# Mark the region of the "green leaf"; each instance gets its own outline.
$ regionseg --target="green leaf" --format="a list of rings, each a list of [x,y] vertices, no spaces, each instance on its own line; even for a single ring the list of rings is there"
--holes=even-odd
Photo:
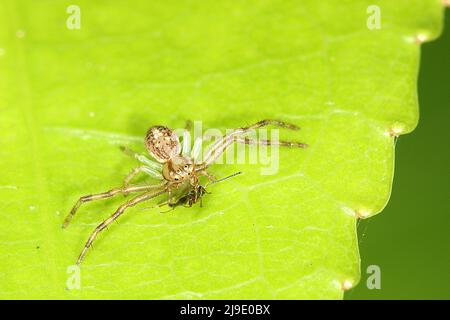
[[[241,298],[343,298],[343,286],[355,285],[360,277],[356,229],[357,217],[377,214],[388,201],[393,176],[394,135],[410,132],[417,125],[418,113],[416,88],[420,43],[440,34],[443,7],[437,0],[353,1],[76,1],[81,10],[81,29],[69,30],[66,25],[68,1],[5,1],[0,4],[0,124],[1,128],[0,223],[0,298],[189,298],[200,299]],[[118,146],[123,144],[144,153],[143,138],[149,125],[163,124],[173,128],[183,127],[185,119],[200,120],[204,128],[235,128],[266,118],[282,119],[302,126],[299,132],[280,130],[280,139],[308,142],[309,149],[280,149],[279,170],[275,175],[261,175],[261,164],[214,165],[210,171],[219,178],[240,170],[246,174],[210,187],[211,194],[206,195],[202,204],[161,214],[155,200],[131,209],[99,237],[81,265],[81,289],[66,290],[66,283],[81,248],[94,227],[126,199],[121,197],[83,205],[68,230],[61,230],[62,220],[79,196],[99,192],[121,184],[123,178],[137,163],[120,152]],[[374,4],[381,8],[381,30],[367,29],[367,6]]]

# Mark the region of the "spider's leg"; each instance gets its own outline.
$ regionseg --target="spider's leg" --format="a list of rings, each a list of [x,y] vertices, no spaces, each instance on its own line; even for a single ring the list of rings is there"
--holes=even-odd
[[[194,123],[190,120],[186,120],[185,125],[183,132],[182,151],[182,155],[185,156],[189,156],[191,151],[191,137],[190,132],[192,128],[193,124]]]
[[[306,148],[308,145],[304,143],[299,142],[283,141],[279,141],[260,139],[253,139],[246,137],[242,137],[234,136],[234,141],[245,144],[262,145],[276,145],[290,147]]]
[[[161,171],[158,171],[150,167],[146,166],[142,166],[135,168],[125,177],[124,182],[124,183],[125,188],[135,176],[141,172],[143,172],[147,174],[151,177],[153,178],[162,180],[163,178]]]
[[[80,197],[64,220],[62,227],[65,228],[68,226],[78,209],[83,203],[95,200],[103,199],[108,198],[120,193],[125,194],[136,192],[145,191],[152,190],[150,189],[161,187],[161,185],[147,185],[145,186],[132,186],[119,188],[115,188],[105,192],[91,195],[88,195]]]
[[[166,191],[164,190],[153,192],[147,192],[137,196],[123,204],[108,218],[98,225],[88,239],[77,261],[77,266],[81,263],[87,251],[99,233],[105,229],[109,225],[114,221],[128,208],[134,206],[139,203],[148,200],[164,193]]]
[[[126,154],[136,159],[148,167],[157,171],[161,171],[162,167],[163,166],[159,163],[151,160],[145,156],[136,152],[129,148],[124,146],[120,146],[120,149]]]
[[[221,154],[234,142],[236,138],[252,130],[260,128],[265,126],[270,125],[287,128],[293,130],[298,130],[299,127],[282,121],[276,120],[266,119],[249,126],[236,129],[224,136],[213,144],[209,149],[202,164],[197,167],[198,171],[206,169],[209,166],[220,157]],[[269,140],[263,140],[268,142]],[[285,145],[284,143],[279,145]]]
[[[253,124],[246,127],[238,128],[234,130],[220,140],[216,141],[209,151],[210,152],[212,152],[214,148],[220,147],[220,145],[224,143],[224,140],[228,140],[225,138],[227,138],[238,135],[239,134],[243,134],[256,129],[270,125],[274,125],[274,126],[286,128],[292,130],[299,130],[300,128],[296,125],[285,122],[278,120],[269,119],[265,119],[257,122]]]
[[[202,138],[197,138],[194,143],[193,147],[191,151],[191,158],[194,159],[194,163],[198,163],[200,162],[199,159],[201,151],[202,145]]]
[[[182,149],[182,154],[183,156],[187,156],[190,154],[191,150],[191,142],[190,135],[189,131],[185,129],[183,132]]]

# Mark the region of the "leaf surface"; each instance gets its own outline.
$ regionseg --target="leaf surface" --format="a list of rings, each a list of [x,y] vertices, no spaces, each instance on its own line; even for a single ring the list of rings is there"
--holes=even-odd
[[[69,30],[66,25],[68,1],[5,1],[0,2],[0,124],[1,128],[0,223],[0,298],[190,298],[194,299],[249,298],[284,299],[313,298],[342,299],[344,286],[357,284],[360,277],[356,227],[357,216],[371,216],[381,211],[390,196],[394,159],[394,135],[410,132],[417,125],[418,115],[416,84],[421,41],[435,38],[441,30],[442,6],[437,0],[375,1],[381,10],[381,30],[367,29],[367,8],[374,1],[113,1],[76,1],[81,10],[81,29]],[[280,130],[280,139],[308,142],[309,149],[279,149],[279,166],[275,175],[261,175],[261,168],[269,164],[217,164],[210,169],[219,178],[240,170],[246,174],[210,187],[211,194],[204,196],[203,207],[181,208],[162,214],[153,201],[131,209],[99,237],[81,267],[81,289],[66,290],[70,269],[92,229],[126,199],[122,197],[84,205],[67,231],[60,228],[63,218],[79,196],[99,192],[121,184],[123,178],[137,163],[120,152],[118,146],[123,144],[144,153],[143,138],[148,127],[157,123],[180,129],[186,119],[202,121],[203,129],[240,127],[265,118],[282,119],[302,126],[302,131]]]

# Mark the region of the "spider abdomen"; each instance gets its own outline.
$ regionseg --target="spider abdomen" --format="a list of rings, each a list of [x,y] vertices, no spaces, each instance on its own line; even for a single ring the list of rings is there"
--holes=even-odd
[[[152,126],[147,132],[145,140],[145,144],[147,149],[152,156],[158,161],[162,163],[166,162],[176,156],[181,152],[181,148],[178,136],[170,129],[164,126]]]

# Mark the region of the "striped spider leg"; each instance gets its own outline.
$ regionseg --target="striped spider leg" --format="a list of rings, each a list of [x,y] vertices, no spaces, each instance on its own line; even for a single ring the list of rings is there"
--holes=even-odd
[[[288,147],[306,148],[308,145],[300,142],[282,141],[267,140],[257,139],[253,139],[243,136],[244,135],[252,130],[271,125],[286,128],[292,130],[299,130],[300,128],[292,124],[277,120],[266,119],[258,122],[252,125],[245,127],[235,129],[231,132],[215,142],[208,150],[202,163],[196,167],[196,171],[204,171],[218,159],[226,150],[230,146],[235,142],[240,143],[248,144],[271,145],[276,145]]]

